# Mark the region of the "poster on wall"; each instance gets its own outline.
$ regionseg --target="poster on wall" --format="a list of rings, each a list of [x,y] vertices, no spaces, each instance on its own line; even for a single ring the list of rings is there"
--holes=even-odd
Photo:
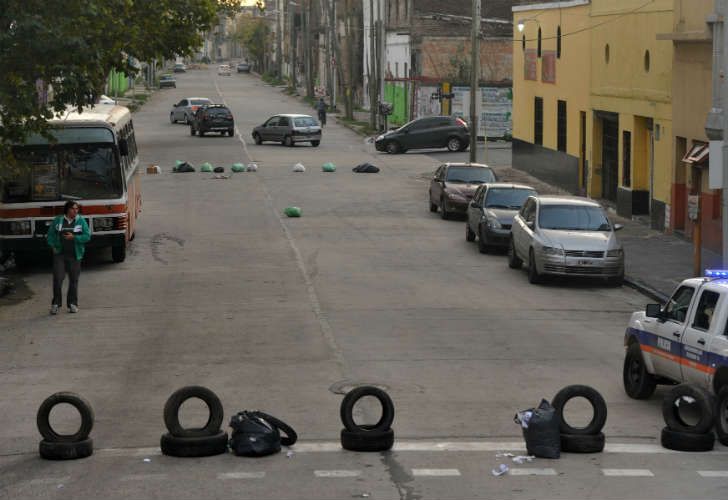
[[[542,82],[547,83],[556,83],[556,51],[547,50],[542,51]]]
[[[509,137],[512,133],[512,89],[508,87],[480,87],[480,98],[477,103],[479,137],[488,137],[494,139]],[[452,91],[454,95],[452,102],[452,115],[461,117],[468,122],[470,121],[470,87],[453,87]]]
[[[526,49],[524,53],[524,80],[537,80],[537,53],[536,49]]]
[[[433,116],[441,115],[441,102],[437,99],[433,99],[432,95],[437,93],[439,86],[422,86],[417,87],[416,100],[416,117]]]

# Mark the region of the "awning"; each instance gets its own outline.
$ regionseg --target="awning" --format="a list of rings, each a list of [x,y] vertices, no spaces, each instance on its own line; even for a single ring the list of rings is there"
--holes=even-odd
[[[682,159],[683,162],[691,164],[701,164],[707,161],[709,157],[709,146],[706,144],[695,144],[685,155]]]

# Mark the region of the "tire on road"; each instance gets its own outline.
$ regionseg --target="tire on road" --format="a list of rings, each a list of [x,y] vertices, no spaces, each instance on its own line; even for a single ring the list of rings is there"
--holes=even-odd
[[[201,457],[219,455],[227,452],[228,448],[228,434],[221,430],[215,434],[210,436],[182,437],[174,436],[169,433],[163,434],[160,440],[160,446],[161,450],[164,455],[179,457]]]
[[[84,398],[77,394],[69,392],[59,392],[50,396],[43,401],[40,406],[37,413],[37,426],[40,433],[46,442],[51,443],[72,443],[81,442],[87,439],[93,427],[94,421],[94,413],[90,405]],[[81,416],[81,424],[77,432],[73,434],[58,434],[52,427],[49,420],[51,410],[57,405],[62,403],[70,404],[75,407]]]
[[[394,433],[391,428],[384,431],[376,431],[354,432],[348,430],[344,428],[341,432],[340,436],[342,448],[352,451],[367,452],[371,452],[386,451],[391,449],[394,443]]]
[[[39,453],[42,458],[50,460],[71,460],[85,458],[93,454],[93,441],[90,437],[82,440],[74,442],[54,442],[46,440],[41,440],[39,444]]]
[[[715,416],[715,428],[718,439],[721,444],[728,446],[728,385],[721,388],[718,392]]]
[[[654,393],[657,383],[655,377],[647,371],[639,344],[635,342],[629,346],[625,355],[625,359],[623,367],[623,383],[626,393],[630,398],[637,399],[647,399]]]
[[[362,433],[383,432],[389,429],[394,419],[395,412],[393,402],[387,393],[381,389],[371,386],[361,386],[353,389],[346,394],[342,401],[340,408],[340,415],[342,422],[347,430],[354,433]],[[378,399],[382,407],[382,414],[380,419],[375,425],[360,425],[356,424],[353,418],[353,409],[358,400],[366,396],[372,396]]]
[[[710,432],[715,422],[715,409],[713,396],[705,389],[689,384],[681,384],[672,388],[665,394],[662,404],[662,413],[666,425],[670,430],[685,433],[702,434]],[[694,424],[690,424],[684,421],[680,414],[679,407],[680,403],[686,400],[682,398],[688,398],[694,401],[696,406],[700,413],[698,421]]]
[[[605,400],[600,393],[593,388],[585,385],[569,385],[560,390],[554,397],[551,403],[556,410],[560,423],[560,430],[562,434],[575,435],[596,435],[601,433],[607,418],[607,408]],[[568,401],[576,397],[580,397],[586,399],[591,404],[593,411],[593,416],[590,422],[584,427],[572,427],[564,418],[563,410]]]
[[[601,432],[590,435],[561,433],[561,451],[571,453],[598,453],[603,451],[605,444],[605,435]]]
[[[715,437],[712,432],[702,434],[686,433],[675,431],[665,427],[661,433],[661,444],[664,448],[679,451],[698,452],[711,451],[714,447]]]
[[[223,420],[223,407],[221,402],[217,395],[212,391],[204,387],[198,386],[186,386],[177,390],[170,396],[165,404],[163,415],[165,424],[171,436],[176,437],[203,437],[216,436],[219,434],[221,425]],[[202,400],[208,406],[209,412],[209,417],[207,423],[201,428],[186,429],[181,426],[179,419],[179,410],[181,406],[186,400],[191,398],[197,398]]]

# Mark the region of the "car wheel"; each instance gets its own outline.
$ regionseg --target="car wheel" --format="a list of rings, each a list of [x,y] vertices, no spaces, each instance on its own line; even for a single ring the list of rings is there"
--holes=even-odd
[[[640,346],[638,343],[633,343],[628,348],[625,357],[623,368],[623,383],[626,393],[630,398],[637,399],[648,399],[654,392],[657,384],[655,377],[648,372],[645,365]]]
[[[254,141],[256,145],[261,145],[263,141],[258,133],[254,133],[253,136]]]
[[[437,212],[438,208],[437,204],[433,203],[430,200],[429,207],[430,212],[435,213]]]
[[[196,135],[196,131],[195,131],[194,127],[190,126],[190,134],[191,136],[195,136]]]
[[[530,249],[529,254],[528,281],[532,284],[538,284],[542,282],[543,278],[538,272],[534,253],[533,249]]]
[[[508,249],[508,264],[510,268],[515,269],[520,269],[522,265],[522,260],[518,257],[516,252],[514,243],[512,237]]]
[[[400,147],[398,143],[394,141],[391,141],[387,143],[385,147],[386,151],[390,154],[395,154],[399,153],[401,148]]]
[[[199,137],[203,137],[205,134],[205,132],[201,130],[199,130],[198,133]]]
[[[185,112],[184,118],[184,122],[185,124],[189,124],[190,122],[189,117]]]
[[[176,123],[176,120],[174,118],[174,113],[170,113],[170,123],[172,124]]]
[[[619,275],[618,276],[606,278],[606,280],[607,286],[614,287],[620,287],[623,285],[624,275],[623,273]]]
[[[487,235],[486,237],[481,224],[479,228],[478,237],[478,248],[480,253],[485,254],[489,253],[490,247],[487,241]]]
[[[471,242],[475,241],[476,235],[471,229],[469,225],[469,222],[466,222],[465,227],[465,235],[466,241]]]
[[[717,400],[715,422],[715,429],[719,442],[728,447],[728,386],[724,386],[717,392]]]
[[[440,203],[440,207],[441,217],[444,221],[445,220],[449,219],[449,212],[447,211],[446,202],[444,198],[441,198]]]
[[[311,145],[314,147],[318,147],[320,143],[320,141],[318,140],[314,140],[316,141],[311,141]]]
[[[460,151],[462,146],[462,141],[458,138],[454,137],[450,137],[452,138],[449,138],[447,143],[447,147],[449,151],[454,152]]]
[[[234,135],[234,129],[229,129],[227,132],[230,137],[233,137]]]
[[[288,147],[293,147],[294,145],[294,143],[291,136],[289,135],[288,135],[284,137],[283,144]]]
[[[126,255],[126,245],[123,243],[119,245],[112,246],[112,261],[115,263],[120,263],[125,261]]]

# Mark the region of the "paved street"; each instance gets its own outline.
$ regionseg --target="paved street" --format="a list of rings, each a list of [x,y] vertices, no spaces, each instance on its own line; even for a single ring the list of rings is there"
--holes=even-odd
[[[427,177],[439,160],[460,157],[440,152],[391,156],[378,153],[360,137],[330,120],[319,148],[252,144],[250,130],[274,112],[313,112],[252,75],[217,76],[212,69],[180,74],[177,87],[156,93],[134,118],[142,165],[160,164],[164,174],[143,176],[143,211],[131,252],[124,264],[111,264],[107,253],[91,254],[80,278],[80,314],[48,316],[51,274],[40,264],[27,275],[28,300],[0,303],[0,498],[314,499],[579,498],[722,498],[725,493],[728,449],[719,445],[710,453],[668,453],[659,446],[662,388],[648,401],[631,401],[622,390],[623,334],[630,314],[650,301],[630,288],[608,288],[593,282],[556,281],[540,286],[529,285],[525,271],[509,270],[504,255],[482,255],[464,237],[463,221],[444,221],[427,210]],[[292,453],[253,460],[223,456],[200,459],[161,457],[157,446],[164,427],[161,408],[174,389],[191,384],[208,386],[222,398],[226,418],[242,409],[262,409],[290,423],[300,434]],[[593,385],[605,396],[609,410],[606,452],[516,465],[498,451],[523,452],[523,440],[512,416],[573,383]],[[61,389],[82,393],[95,407],[95,456],[63,464],[43,461],[37,455],[36,411],[43,398]],[[384,454],[345,453],[338,446],[340,394],[359,382],[386,386],[396,405],[396,449]],[[171,104],[191,95],[227,102],[235,114],[238,137],[190,137],[188,126],[169,124]],[[255,161],[260,169],[217,180],[212,173],[171,173],[175,159],[218,165]],[[183,422],[200,424],[207,417],[203,406],[184,406]],[[353,174],[350,168],[366,160],[382,168],[379,174]],[[282,209],[295,204],[304,210],[301,219],[286,219]],[[73,412],[58,412],[59,427],[73,428]],[[490,470],[505,462],[516,470],[497,479]],[[323,173],[320,166],[330,160],[338,166],[337,173]],[[291,172],[296,161],[306,165],[306,173]],[[589,407],[584,405],[577,416],[586,422]]]

